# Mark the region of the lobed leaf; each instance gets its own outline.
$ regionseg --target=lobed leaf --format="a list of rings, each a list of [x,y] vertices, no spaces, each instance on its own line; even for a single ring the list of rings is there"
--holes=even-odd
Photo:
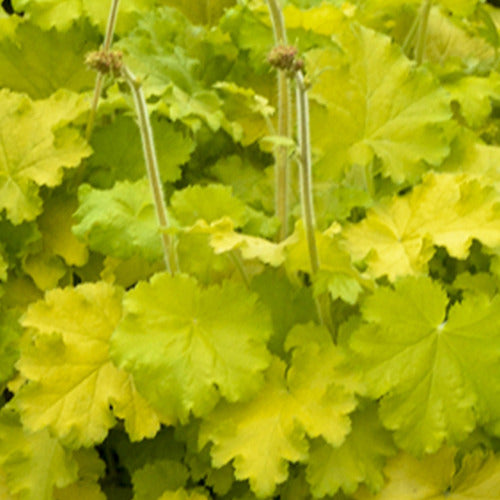
[[[277,485],[285,481],[288,476],[288,461],[294,462],[306,460],[308,445],[304,434],[314,437],[322,436],[335,446],[341,445],[350,429],[350,421],[347,415],[356,407],[356,400],[353,393],[358,381],[345,375],[338,369],[342,356],[325,328],[310,324],[297,326],[289,333],[286,343],[286,349],[292,351],[292,363],[285,378],[285,364],[276,357],[266,375],[266,383],[254,399],[248,402],[235,404],[223,403],[205,417],[200,430],[201,443],[214,442],[211,450],[212,462],[215,467],[220,467],[232,460],[236,479],[249,479],[252,490],[259,498],[272,495]]]
[[[85,54],[96,47],[100,40],[99,33],[86,22],[77,22],[66,32],[58,32],[54,30],[44,31],[32,23],[25,22],[15,24],[14,32],[10,34],[6,28],[1,27],[0,42],[0,87],[5,87],[17,92],[26,93],[33,99],[47,98],[56,91],[63,89],[79,92],[92,89],[95,79],[93,73],[87,69],[84,63]],[[9,18],[9,24],[14,25],[13,20]]]
[[[316,440],[312,442],[309,461],[306,469],[308,482],[314,496],[320,498],[326,495],[334,495],[341,489],[348,495],[354,493],[360,484],[365,484],[372,492],[381,489],[384,484],[383,468],[386,458],[394,454],[395,450],[390,433],[383,429],[376,412],[376,406],[373,404],[352,414],[352,429],[341,446],[333,446],[322,440]]]
[[[428,174],[421,185],[414,188],[412,192],[404,196],[384,200],[369,210],[366,218],[359,223],[347,226],[343,233],[348,248],[354,259],[365,259],[370,273],[375,277],[387,275],[391,281],[400,276],[422,273],[434,252],[432,245],[444,246],[451,256],[462,259],[467,257],[471,243],[475,238],[490,248],[500,245],[500,226],[498,222],[500,215],[500,199],[496,190],[488,186],[483,186],[472,177],[462,174]]]
[[[323,123],[320,128],[312,128],[312,141],[324,153],[315,173],[318,180],[329,179],[340,180],[346,168],[354,164],[369,165],[377,156],[381,161],[380,172],[397,183],[414,182],[425,170],[425,163],[438,166],[450,152],[449,144],[453,133],[449,95],[437,83],[431,73],[422,68],[415,68],[412,64],[388,38],[376,32],[360,26],[352,25],[341,32],[342,45],[345,53],[341,55],[335,50],[324,48],[311,51],[307,54],[307,63],[313,73],[322,71],[313,81],[310,96],[317,104],[311,107],[312,123]]]
[[[500,339],[497,326],[500,319],[499,296],[491,300],[487,295],[468,296],[460,303],[454,304],[447,315],[448,298],[440,286],[426,277],[409,277],[396,282],[394,290],[381,287],[363,303],[362,312],[366,322],[353,333],[350,339],[350,346],[359,357],[360,365],[364,371],[368,395],[377,398],[381,397],[380,414],[384,426],[395,431],[395,440],[400,447],[417,455],[436,451],[444,441],[460,442],[481,422],[499,419],[500,376],[498,360],[500,356]]]
[[[402,453],[390,460],[384,471],[388,479],[384,488],[377,495],[371,495],[364,489],[355,495],[356,500],[398,500],[402,498],[414,500],[489,500],[496,497],[500,483],[500,459],[492,453],[485,453],[478,451],[465,455],[462,461],[461,467],[457,472],[454,460],[456,450],[445,447],[438,452],[419,460],[409,455]]]
[[[143,400],[133,401],[132,379],[113,365],[109,357],[109,339],[121,315],[121,291],[103,282],[83,284],[76,288],[58,289],[47,292],[45,299],[30,306],[22,321],[24,327],[30,328],[32,342],[23,349],[18,365],[19,372],[29,381],[15,395],[15,404],[20,410],[22,420],[27,429],[34,431],[47,428],[66,443],[76,448],[101,442],[115,422],[111,406],[116,405],[119,416],[124,418],[133,438],[138,439],[155,434],[160,426],[158,420]]]
[[[3,409],[0,415],[0,460],[1,468],[9,495],[6,500],[14,499],[25,500],[52,500],[55,487],[63,487],[77,480],[77,464],[71,455],[46,429],[35,432],[30,432],[23,428],[17,415],[10,410]]]
[[[91,249],[116,258],[127,259],[138,255],[151,262],[160,259],[163,254],[157,220],[149,184],[145,177],[135,182],[119,181],[109,190],[97,190],[86,184],[82,184],[79,189],[79,201],[80,205],[74,216],[78,222],[72,229],[74,234],[89,245]]]
[[[3,111],[0,123],[0,208],[5,210],[8,218],[15,224],[34,219],[42,210],[39,190],[40,186],[54,187],[62,182],[63,168],[75,167],[91,153],[88,146],[74,129],[62,127],[81,114],[88,107],[81,96],[63,91],[55,94],[46,100],[31,101],[28,97],[5,90],[0,90],[0,106]]]
[[[141,282],[126,295],[124,302],[124,316],[113,335],[112,346],[112,356],[117,365],[131,373],[140,392],[167,420],[186,422],[191,411],[196,416],[204,415],[212,409],[221,396],[231,401],[249,398],[262,384],[262,372],[269,364],[269,354],[265,345],[271,330],[268,314],[256,300],[256,296],[240,285],[228,282],[202,289],[194,278],[182,274],[174,277],[163,272],[153,276],[149,283]],[[219,313],[223,306],[224,314]]]

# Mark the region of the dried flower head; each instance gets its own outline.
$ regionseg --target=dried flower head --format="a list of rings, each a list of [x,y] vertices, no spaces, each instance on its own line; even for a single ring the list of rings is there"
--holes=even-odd
[[[295,46],[287,45],[280,45],[273,48],[268,55],[268,61],[271,65],[292,75],[298,71],[304,70],[304,61],[300,58],[297,57],[298,51]]]
[[[123,54],[119,51],[107,51],[102,50],[90,52],[86,55],[85,62],[88,67],[103,74],[111,74],[115,77],[120,77],[123,64]]]

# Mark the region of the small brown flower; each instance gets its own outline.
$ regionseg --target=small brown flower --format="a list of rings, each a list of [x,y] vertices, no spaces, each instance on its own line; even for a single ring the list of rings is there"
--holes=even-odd
[[[115,77],[121,76],[121,71],[123,64],[123,54],[119,51],[107,51],[101,50],[91,52],[86,55],[85,62],[88,67],[103,74],[111,74]]]
[[[296,47],[289,45],[280,45],[273,48],[268,55],[268,61],[271,65],[292,75],[298,71],[304,70],[304,62],[301,58],[297,58],[298,51]]]

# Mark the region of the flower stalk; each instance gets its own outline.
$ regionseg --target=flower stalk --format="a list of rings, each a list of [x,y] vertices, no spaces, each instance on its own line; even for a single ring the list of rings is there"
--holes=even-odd
[[[289,183],[288,149],[286,145],[277,145],[275,149],[275,212],[277,217],[280,222],[280,229],[278,235],[278,241],[281,241],[287,237],[289,232],[288,222]],[[278,81],[278,135],[287,138],[291,137],[291,117],[292,113],[291,104],[291,95],[289,79],[285,70],[279,68],[277,77]],[[268,5],[273,27],[273,32],[276,46],[287,46],[287,36],[282,12],[277,0],[268,0]]]
[[[131,89],[137,116],[146,168],[158,222],[161,230],[161,234],[165,265],[168,272],[174,274],[179,271],[179,265],[174,243],[167,231],[169,225],[163,189],[157,159],[153,133],[145,98],[140,80],[131,72],[123,62],[121,52],[102,50],[88,54],[86,61],[89,66],[102,74],[111,74],[115,77],[122,77],[127,83]]]
[[[308,85],[303,72],[304,64],[303,60],[297,57],[297,49],[292,46],[275,46],[268,56],[270,64],[282,71],[290,78],[295,80],[296,99],[297,111],[296,110],[299,153],[298,157],[300,188],[301,208],[312,276],[316,275],[320,268],[320,263],[315,233],[315,216],[313,196],[312,167],[310,136],[309,100],[307,95]],[[330,304],[329,297],[322,296],[316,298],[316,304],[321,325],[322,324],[330,325]]]
[[[308,248],[311,270],[313,275],[318,272],[320,265],[315,236],[315,217],[312,187],[312,173],[310,139],[309,110],[309,105],[307,93],[307,88],[302,71],[298,70],[295,77],[296,83],[297,118],[298,128],[300,191],[301,195],[301,208]]]

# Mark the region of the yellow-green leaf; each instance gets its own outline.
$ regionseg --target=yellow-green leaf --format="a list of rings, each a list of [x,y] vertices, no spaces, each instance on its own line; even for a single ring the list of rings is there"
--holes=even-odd
[[[0,91],[0,107],[3,111],[0,120],[0,209],[5,209],[8,217],[15,225],[25,220],[33,220],[41,211],[41,200],[38,194],[40,186],[54,187],[62,181],[63,168],[77,166],[83,158],[90,155],[90,148],[74,129],[60,127],[77,117],[87,107],[82,96],[65,93],[56,93],[48,99],[34,102],[24,95],[16,94],[4,89]]]
[[[20,410],[22,419],[27,428],[34,431],[48,427],[52,433],[74,447],[89,446],[102,441],[115,422],[111,405],[116,404],[119,416],[123,418],[134,439],[153,436],[159,428],[159,422],[142,400],[137,400],[128,375],[115,367],[109,357],[109,339],[121,315],[121,290],[103,282],[83,284],[76,288],[56,289],[47,293],[45,299],[30,306],[23,319],[23,326],[29,329],[32,341],[24,347],[17,367],[28,382],[16,395],[15,403]]]

